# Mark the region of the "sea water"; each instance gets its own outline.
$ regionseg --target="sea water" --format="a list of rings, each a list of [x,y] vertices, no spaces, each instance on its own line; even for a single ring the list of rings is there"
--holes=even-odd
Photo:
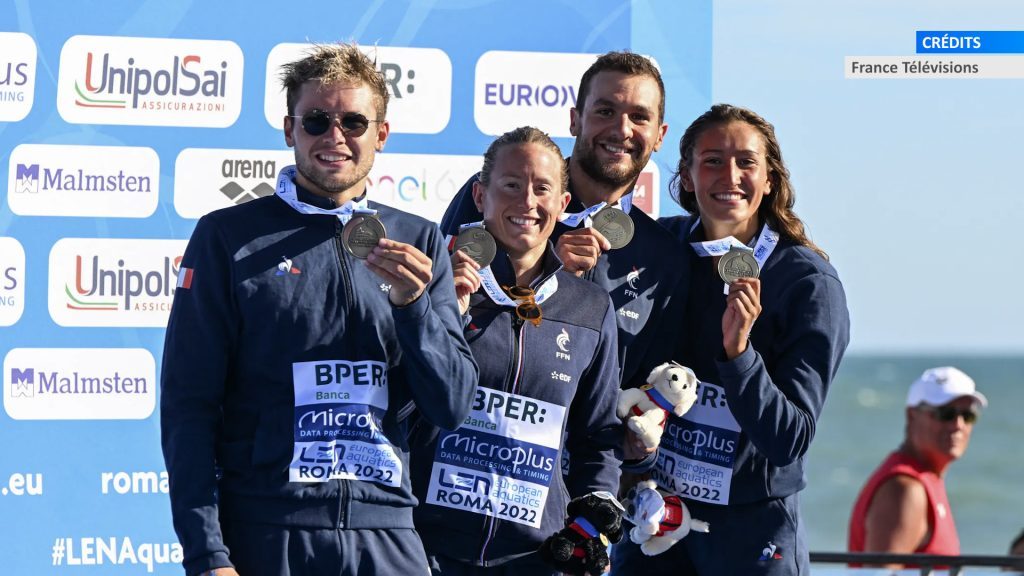
[[[966,454],[947,469],[946,485],[961,542],[961,552],[966,555],[1006,555],[1011,541],[1024,527],[1024,357],[906,356],[879,356],[849,355],[844,361],[831,388],[807,460],[808,487],[801,493],[802,511],[811,551],[845,552],[850,511],[862,485],[881,461],[901,443],[904,434],[906,393],[911,382],[927,368],[949,365],[958,367],[975,379],[979,390],[988,397],[989,405],[976,424]]]

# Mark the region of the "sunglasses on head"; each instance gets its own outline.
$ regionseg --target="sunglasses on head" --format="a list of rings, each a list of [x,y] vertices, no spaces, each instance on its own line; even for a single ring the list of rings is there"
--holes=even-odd
[[[535,327],[540,325],[542,318],[542,314],[540,306],[535,302],[535,293],[533,289],[527,287],[517,286],[503,287],[510,297],[517,302],[515,313],[520,320],[531,322]]]
[[[937,407],[924,405],[920,408],[930,413],[936,419],[942,422],[954,422],[958,417],[962,417],[965,423],[972,424],[978,419],[979,413],[975,408],[959,409],[953,406],[939,406]]]
[[[331,127],[335,117],[338,117],[339,124],[344,134],[353,137],[363,136],[371,123],[379,120],[371,120],[361,114],[355,113],[334,114],[318,109],[314,109],[300,116],[289,116],[293,118],[300,119],[303,130],[310,136],[319,136],[325,134]]]

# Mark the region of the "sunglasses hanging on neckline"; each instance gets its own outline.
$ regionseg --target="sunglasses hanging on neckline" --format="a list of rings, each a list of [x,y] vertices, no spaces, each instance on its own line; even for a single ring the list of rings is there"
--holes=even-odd
[[[514,286],[508,287],[502,287],[511,298],[516,301],[515,313],[518,318],[523,321],[528,321],[535,326],[539,326],[543,317],[540,306],[535,299],[535,291],[531,288],[519,286]]]

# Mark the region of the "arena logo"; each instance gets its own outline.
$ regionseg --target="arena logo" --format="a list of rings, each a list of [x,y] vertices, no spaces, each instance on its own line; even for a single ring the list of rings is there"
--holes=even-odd
[[[33,104],[36,73],[37,48],[31,36],[18,32],[0,32],[0,122],[15,122],[24,119],[30,111]]]
[[[15,238],[7,237],[0,237],[0,326],[10,326],[18,322],[24,310],[25,280],[25,254],[23,246]]]
[[[12,212],[24,216],[117,217],[145,218],[153,214],[158,206],[160,171],[158,154],[152,149],[143,147],[122,147],[20,144],[12,151],[9,167],[8,200]]]
[[[154,358],[148,350],[139,348],[116,349],[112,348],[14,348],[6,355],[3,366],[4,388],[4,404],[7,414],[12,418],[20,420],[76,420],[145,419],[151,415],[155,407],[157,383]]]
[[[223,41],[87,36],[73,36],[63,45],[58,82],[58,109],[62,117],[69,123],[132,124],[136,125],[226,127],[233,124],[240,113],[242,92],[243,54],[234,42]]]
[[[436,134],[444,130],[450,120],[452,92],[452,66],[450,58],[444,51],[433,48],[420,48],[373,46],[366,46],[361,49],[373,60],[384,77],[390,97],[387,116],[393,133],[411,133]],[[312,44],[283,43],[275,46],[268,55],[267,62],[265,90],[265,116],[271,126],[280,130],[287,112],[286,95],[280,83],[281,66],[303,57]]]
[[[211,211],[243,203],[275,193],[278,172],[284,167],[294,163],[294,153],[289,150],[280,151],[262,150],[185,148],[178,154],[175,164],[174,203],[177,213],[185,218],[199,218]]]
[[[175,289],[181,258],[187,242],[183,240],[111,239],[64,238],[54,244],[49,257],[48,301],[51,318],[60,326],[117,326],[162,327],[166,325]]]
[[[480,170],[483,157],[466,155],[408,154],[379,154],[367,182],[368,198],[426,218],[436,222],[440,221],[449,203],[466,181]]]

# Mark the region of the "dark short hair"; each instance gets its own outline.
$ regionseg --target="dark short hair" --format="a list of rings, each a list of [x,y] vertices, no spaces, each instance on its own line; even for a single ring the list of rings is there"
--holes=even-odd
[[[320,80],[322,85],[330,85],[340,83],[363,84],[373,91],[378,116],[375,120],[385,120],[389,97],[384,76],[376,69],[375,62],[367,56],[353,43],[336,43],[334,44],[315,44],[307,52],[305,58],[283,65],[280,76],[283,86],[286,90],[288,115],[294,115],[301,88],[308,80]]]
[[[632,76],[648,76],[655,80],[658,86],[660,95],[658,114],[658,123],[664,122],[665,101],[665,88],[660,72],[650,59],[629,51],[611,51],[600,56],[584,73],[581,79],[577,94],[576,107],[579,112],[583,111],[593,78],[601,72],[606,71],[618,72]]]

